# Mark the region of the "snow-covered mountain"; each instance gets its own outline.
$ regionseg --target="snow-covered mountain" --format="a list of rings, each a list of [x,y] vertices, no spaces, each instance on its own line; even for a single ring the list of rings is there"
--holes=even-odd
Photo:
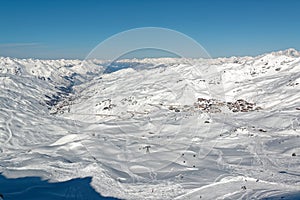
[[[92,176],[92,185],[101,195],[127,199],[258,199],[298,191],[300,187],[300,131],[300,53],[293,49],[251,57],[239,57],[208,59],[162,58],[132,59],[114,61],[86,60],[49,60],[0,58],[0,172],[7,177],[39,176],[58,182],[80,177]]]

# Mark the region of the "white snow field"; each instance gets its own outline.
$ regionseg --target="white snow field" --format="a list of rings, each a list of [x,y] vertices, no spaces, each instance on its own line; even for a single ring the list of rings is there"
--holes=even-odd
[[[293,49],[256,56],[207,59],[159,58],[122,60],[114,62],[94,60],[85,61],[75,60],[49,60],[0,58],[0,173],[9,178],[38,176],[53,182],[60,182],[82,177],[92,177],[92,187],[103,196],[110,196],[123,199],[260,199],[288,197],[292,194],[300,193],[300,53]],[[209,73],[214,68],[219,72]]]

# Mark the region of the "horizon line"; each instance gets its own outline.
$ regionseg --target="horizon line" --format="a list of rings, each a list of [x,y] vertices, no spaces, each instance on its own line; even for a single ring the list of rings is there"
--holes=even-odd
[[[161,56],[145,57],[137,58],[139,57],[125,58],[119,59],[119,61],[122,60],[132,60],[137,59],[135,60],[151,59],[170,58],[181,59],[179,58],[186,59],[211,59],[230,58],[254,57],[256,57],[274,53],[289,51],[295,51],[299,53],[300,56],[300,51],[297,49],[293,47],[288,47],[290,48],[281,49],[277,50],[267,51],[266,52],[253,55],[240,55],[220,56],[213,57],[215,56],[213,56],[209,58],[200,58],[202,57],[197,58],[187,57],[181,57]],[[43,60],[76,60],[80,61],[89,60],[110,61],[109,59],[100,59],[94,58],[90,59],[74,58],[65,57],[53,58],[31,57],[20,57],[10,56],[0,55],[0,58],[5,58],[20,59],[20,60],[24,59]],[[32,46],[39,45],[42,43],[12,43],[9,45],[17,45]],[[0,43],[0,47],[2,46]]]

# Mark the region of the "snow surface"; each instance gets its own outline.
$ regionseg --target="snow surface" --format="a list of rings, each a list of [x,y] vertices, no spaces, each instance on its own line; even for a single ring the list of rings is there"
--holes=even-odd
[[[110,196],[125,199],[258,199],[296,193],[300,191],[300,101],[300,54],[296,50],[290,49],[285,51],[275,52],[254,57],[238,57],[210,59],[156,58],[123,60],[114,62],[94,60],[83,61],[77,60],[47,60],[0,58],[0,173],[9,178],[38,176],[53,182],[61,182],[77,178],[92,177],[92,187],[103,196]],[[233,105],[238,99],[260,108],[234,112],[225,104]],[[211,101],[205,105],[199,104],[199,97]],[[201,109],[202,105],[210,109]]]

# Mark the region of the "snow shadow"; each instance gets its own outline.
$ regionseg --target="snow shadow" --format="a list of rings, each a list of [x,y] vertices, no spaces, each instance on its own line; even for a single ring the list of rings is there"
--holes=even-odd
[[[39,199],[48,200],[86,200],[90,199],[99,200],[115,200],[115,198],[103,197],[92,188],[90,184],[91,182],[91,177],[73,179],[69,181],[56,183],[50,183],[46,180],[42,180],[38,177],[29,177],[13,179],[9,179],[4,177],[5,176],[0,175],[0,200],[13,200],[17,199],[36,200],[41,200]]]
[[[261,199],[264,200],[299,200],[300,198],[300,191],[296,192],[289,193],[278,195],[272,196],[265,198]]]

